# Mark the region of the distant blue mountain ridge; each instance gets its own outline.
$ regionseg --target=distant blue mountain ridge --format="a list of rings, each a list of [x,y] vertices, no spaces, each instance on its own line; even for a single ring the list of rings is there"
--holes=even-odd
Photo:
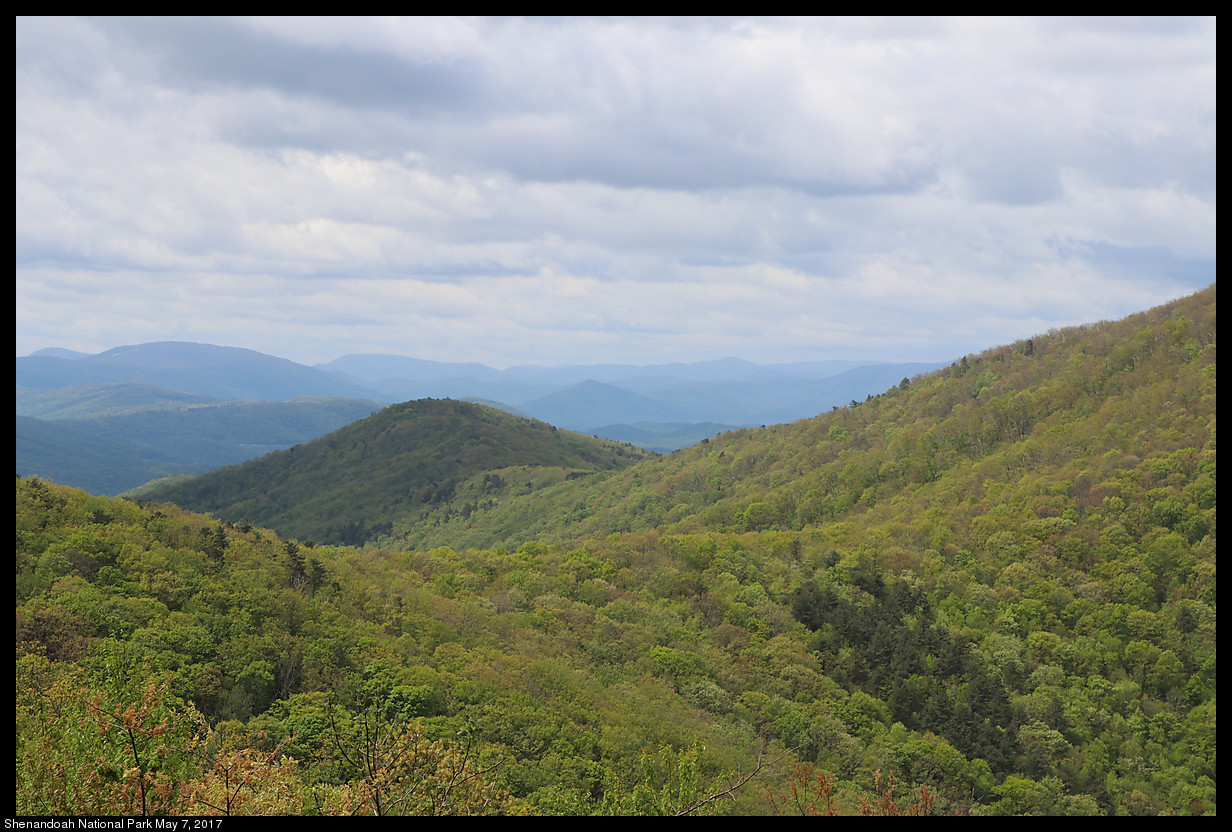
[[[118,347],[93,355],[51,348],[16,360],[17,389],[54,390],[92,385],[140,382],[183,393],[225,400],[286,401],[307,395],[363,399],[389,403],[427,397],[489,400],[571,430],[590,431],[601,426],[642,423],[714,423],[734,427],[797,420],[881,392],[904,378],[936,369],[942,364],[829,361],[761,365],[735,358],[642,366],[614,364],[511,367],[502,371],[482,364],[431,361],[396,355],[350,355],[312,367],[247,349],[174,341]]]
[[[905,378],[937,369],[942,364],[829,361],[761,365],[734,357],[693,363],[516,366],[501,370],[476,363],[431,361],[396,355],[349,355],[312,367],[248,349],[186,342],[168,341],[117,347],[94,355],[63,349],[46,349],[15,360],[18,453],[18,470],[108,493],[139,485],[149,476],[198,472],[318,437],[387,404],[431,397],[477,401],[566,429],[668,452],[739,427],[795,421],[882,392]],[[276,409],[251,405],[284,402]]]

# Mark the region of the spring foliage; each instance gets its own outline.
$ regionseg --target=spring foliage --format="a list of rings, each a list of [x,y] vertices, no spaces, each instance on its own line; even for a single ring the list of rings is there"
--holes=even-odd
[[[420,529],[437,547],[320,546],[174,507],[97,497],[34,478],[16,479],[17,811],[24,814],[290,813],[535,814],[1214,814],[1216,791],[1216,595],[1215,288],[1122,322],[1057,331],[971,357],[858,404],[801,423],[740,432],[602,477],[557,481],[527,496],[503,479],[491,506]]]

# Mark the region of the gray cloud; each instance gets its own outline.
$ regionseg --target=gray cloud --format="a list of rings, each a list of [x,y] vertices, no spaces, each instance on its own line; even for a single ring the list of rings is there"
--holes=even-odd
[[[1215,279],[1215,20],[891,19],[822,20],[86,19],[17,20],[17,353],[54,345],[95,350],[143,340],[178,338],[242,345],[305,361],[327,360],[354,350],[495,363],[690,360],[736,355],[760,361],[842,357],[942,359],[1060,325],[1117,316],[1202,287]]]

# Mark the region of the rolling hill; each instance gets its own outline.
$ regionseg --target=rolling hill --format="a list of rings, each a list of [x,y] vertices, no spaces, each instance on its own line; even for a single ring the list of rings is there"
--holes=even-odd
[[[710,424],[741,426],[801,418],[884,388],[886,384],[938,365],[832,361],[763,366],[736,359],[643,366],[613,365],[516,366],[501,371],[475,363],[436,362],[391,355],[349,355],[315,368],[245,349],[181,342],[157,342],[116,348],[94,355],[50,348],[16,359],[17,414],[44,419],[81,419],[157,409],[179,409],[231,400],[276,402],[308,397],[349,398],[392,402],[423,398],[447,398],[490,401],[506,411],[522,411],[559,427],[618,440],[650,431],[656,448],[676,449],[708,434]],[[64,468],[33,472],[60,479]],[[192,459],[185,470],[196,470],[208,460]],[[60,447],[56,453],[71,457],[73,447]],[[176,457],[175,448],[154,448]],[[62,480],[88,487],[88,481]]]
[[[359,543],[389,531],[394,521],[422,516],[432,508],[455,499],[458,483],[481,476],[489,490],[538,488],[544,483],[625,467],[646,458],[649,454],[633,446],[579,435],[481,405],[449,400],[421,400],[397,405],[300,446],[164,488],[155,484],[141,492],[144,499],[166,500],[237,521],[243,518],[274,528],[284,535],[330,542]],[[458,510],[469,515],[483,502],[482,488],[474,503],[463,503]]]
[[[957,524],[957,516],[992,511],[996,501],[990,494],[1011,493],[1021,480],[1068,483],[1069,499],[1080,499],[1128,467],[1138,470],[1155,454],[1196,453],[1213,439],[1215,419],[1215,287],[1207,291],[1120,321],[1064,329],[960,359],[951,366],[858,404],[794,423],[736,430],[593,482],[562,482],[532,494],[490,494],[491,508],[462,517],[453,505],[439,506],[432,527],[398,522],[383,544],[417,549],[436,545],[515,546],[527,539],[573,540],[662,528],[669,531],[799,529],[865,515],[926,514],[931,505],[953,505],[941,527]]]
[[[222,466],[235,464],[312,439],[379,410],[382,405],[373,401],[306,396],[286,402],[220,401],[186,396],[151,386],[124,384],[43,391],[24,400],[30,407],[35,399],[54,412],[94,413],[76,418],[16,418],[16,466],[19,473],[39,475],[60,483],[78,486],[99,494],[119,494],[154,479],[180,474],[200,474]]]
[[[16,415],[47,420],[61,420],[120,415],[151,410],[176,410],[221,403],[218,399],[186,393],[140,382],[117,382],[111,383],[42,389],[16,388]]]
[[[876,397],[792,424],[740,429],[664,457],[649,457],[475,405],[427,400],[398,405],[309,444],[192,481],[199,501],[222,496],[227,514],[212,518],[166,503],[109,499],[19,476],[16,513],[17,805],[23,814],[134,814],[140,786],[177,815],[219,810],[222,783],[250,784],[221,795],[236,809],[286,814],[440,810],[454,783],[481,784],[442,809],[462,813],[650,815],[703,812],[735,814],[1192,815],[1217,814],[1217,319],[1215,288],[1121,320],[1059,330],[962,358],[940,372],[900,382]],[[361,547],[289,540],[241,521],[264,507],[308,532],[312,522],[369,542]]]
[[[365,459],[378,466],[384,451],[367,457],[347,450],[344,463],[314,446],[311,466],[296,466],[295,493],[331,494],[338,502],[313,499],[311,512],[346,516],[349,529],[366,529],[358,539],[409,549],[437,546],[516,546],[529,539],[573,540],[661,528],[675,531],[797,529],[872,512],[878,516],[947,501],[960,492],[987,510],[985,492],[997,482],[1002,489],[1026,476],[1073,483],[1076,494],[1117,473],[1118,460],[1140,458],[1156,444],[1170,453],[1204,446],[1213,429],[1215,287],[1131,318],[1056,331],[961,359],[945,369],[889,388],[884,394],[795,423],[740,429],[604,477],[516,483],[510,478],[483,481],[482,474],[513,464],[508,456],[491,457],[497,464],[434,468],[430,480],[449,484],[423,500],[424,476],[410,473],[400,495],[399,472],[386,469],[374,494],[346,500],[327,481],[343,470],[348,481],[363,481]],[[230,478],[244,481],[243,497],[207,501],[204,483],[197,491],[154,492],[195,509],[246,513],[253,520],[278,517],[265,493],[283,495],[284,456],[263,485],[254,463],[209,477],[210,487],[238,494]],[[510,430],[535,424],[514,421]]]

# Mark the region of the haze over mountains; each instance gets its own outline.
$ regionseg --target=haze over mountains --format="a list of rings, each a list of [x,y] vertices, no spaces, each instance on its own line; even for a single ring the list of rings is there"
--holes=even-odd
[[[672,451],[733,428],[799,419],[884,390],[901,379],[939,366],[925,363],[888,364],[845,361],[760,365],[738,359],[657,365],[521,366],[498,370],[481,364],[436,362],[391,355],[350,355],[313,367],[246,349],[182,342],[157,342],[116,348],[92,355],[54,348],[16,359],[16,415],[50,424],[19,420],[17,427],[17,470],[111,495],[172,473],[199,473],[312,439],[373,412],[384,404],[424,398],[452,398],[483,402],[564,428],[660,451]]]
[[[1121,452],[1123,433],[1142,438],[1180,417],[1207,424],[1192,411],[1204,364],[1190,359],[1163,377],[1140,369],[1164,351],[1184,354],[1167,360],[1181,363],[1205,344],[1178,334],[1193,329],[1199,339],[1214,339],[1214,287],[1207,291],[1123,321],[1062,330],[960,359],[947,369],[889,386],[871,398],[809,419],[733,431],[662,458],[627,467],[631,453],[606,466],[545,460],[539,452],[475,459],[473,447],[511,448],[520,443],[493,435],[493,424],[515,437],[518,424],[545,426],[522,419],[498,420],[489,408],[458,402],[409,402],[296,449],[178,484],[153,484],[139,496],[212,513],[235,522],[247,516],[286,535],[335,542],[367,542],[411,550],[439,546],[516,546],[527,538],[605,535],[681,523],[691,528],[797,528],[835,518],[845,510],[874,506],[884,496],[942,487],[948,468],[979,462],[983,467],[1017,469],[1025,453],[1068,466],[1076,456]],[[423,463],[403,465],[398,475],[386,475],[387,461],[401,457],[408,435],[446,459],[425,476]],[[338,517],[327,518],[326,505],[368,530],[367,536],[339,535]],[[305,511],[312,494],[336,495]],[[585,381],[575,387],[603,392],[608,385]],[[538,471],[553,465],[558,474],[544,477]],[[596,445],[590,456],[607,454]],[[343,492],[363,497],[337,498]]]
[[[788,424],[741,428],[668,455],[655,455],[472,403],[434,399],[397,404],[298,447],[114,500],[20,476],[17,483],[18,798],[36,811],[66,811],[65,782],[96,783],[97,765],[64,740],[65,708],[106,695],[113,675],[88,675],[98,655],[127,655],[172,679],[174,694],[242,744],[276,742],[301,772],[280,811],[322,811],[311,787],[362,785],[330,714],[373,715],[438,740],[464,734],[521,811],[550,814],[665,814],[661,807],[610,798],[661,793],[625,778],[646,769],[648,748],[696,769],[710,795],[773,754],[797,781],[766,774],[724,811],[783,814],[800,784],[817,808],[864,813],[888,771],[905,790],[897,811],[975,815],[1216,814],[1217,591],[1216,301],[1214,288],[1118,321],[1066,328],[986,350],[852,404]],[[73,787],[73,809],[98,813],[97,789]],[[53,681],[69,671],[93,685],[67,696]],[[198,776],[189,760],[180,781]]]

